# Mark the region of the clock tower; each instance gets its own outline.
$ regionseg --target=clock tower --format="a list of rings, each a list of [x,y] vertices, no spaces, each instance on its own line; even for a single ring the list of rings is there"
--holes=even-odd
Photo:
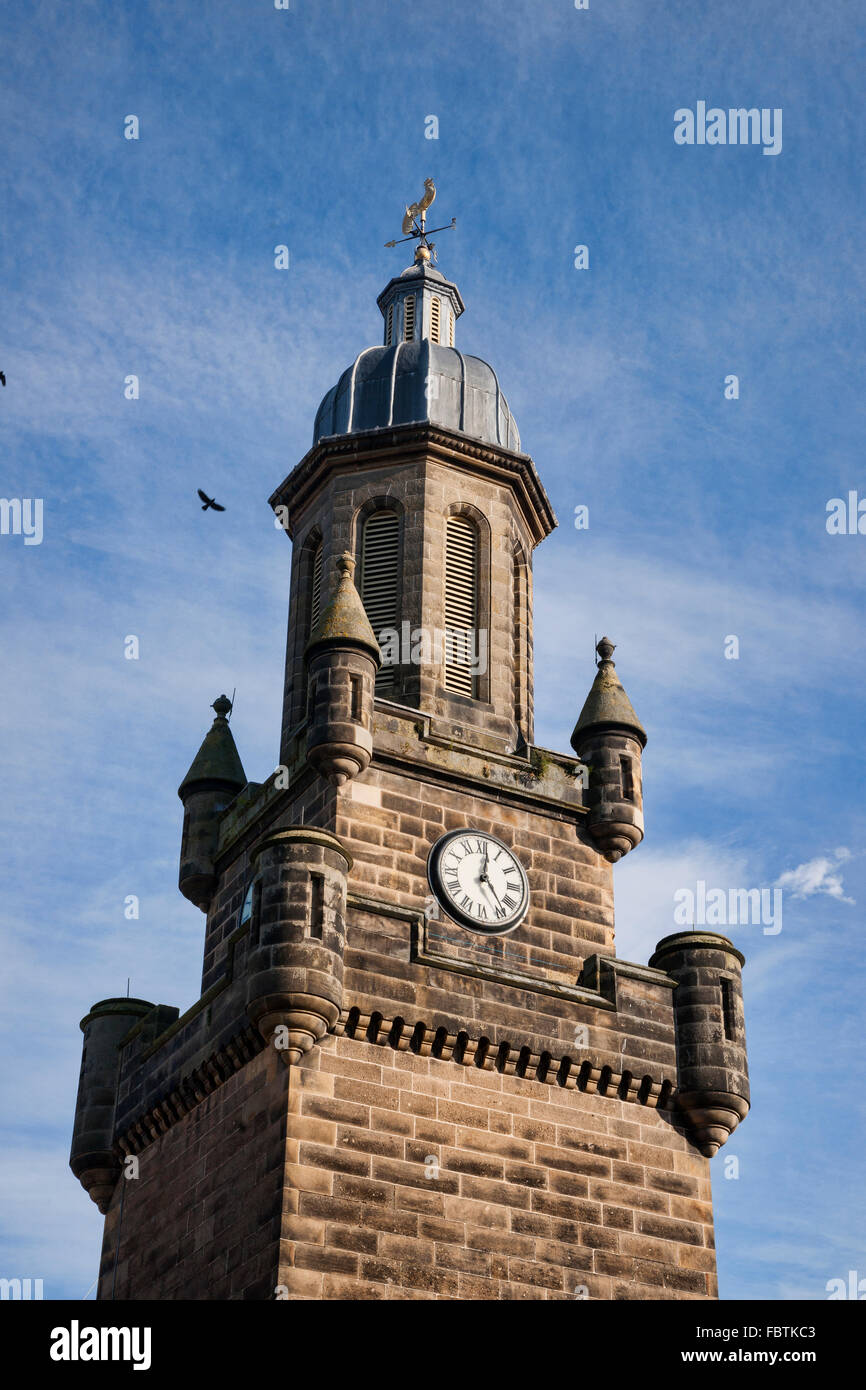
[[[206,913],[202,997],[187,1010],[126,998],[100,1001],[88,1013],[70,1166],[105,1216],[100,1299],[714,1299],[716,1291],[709,1161],[749,1109],[739,950],[716,932],[680,932],[663,940],[648,964],[620,961],[614,947],[613,864],[643,840],[642,757],[647,737],[620,681],[607,637],[567,755],[533,745],[532,554],[557,523],[492,366],[456,347],[462,295],[435,267],[422,235],[414,262],[379,295],[384,341],[361,351],[320,403],[311,448],[270,499],[291,544],[291,586],[279,768],[262,783],[247,780],[220,696],[214,722],[179,789],[184,810],[179,888]]]

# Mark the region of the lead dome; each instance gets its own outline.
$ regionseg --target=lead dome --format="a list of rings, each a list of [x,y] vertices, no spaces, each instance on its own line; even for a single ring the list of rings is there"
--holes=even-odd
[[[519,431],[493,368],[480,358],[459,352],[454,346],[456,320],[465,309],[458,287],[427,262],[421,260],[390,281],[377,300],[384,319],[384,346],[364,348],[324,397],[316,414],[313,445],[324,438],[425,421],[516,452],[521,450]]]

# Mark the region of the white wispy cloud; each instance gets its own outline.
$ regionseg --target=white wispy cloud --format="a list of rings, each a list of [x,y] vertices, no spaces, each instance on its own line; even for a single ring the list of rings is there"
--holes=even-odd
[[[819,856],[801,864],[794,869],[786,871],[777,879],[775,886],[790,890],[794,898],[802,899],[824,894],[845,903],[854,904],[855,900],[845,894],[842,876],[839,867],[851,858],[851,851],[843,847],[835,850],[831,857]]]

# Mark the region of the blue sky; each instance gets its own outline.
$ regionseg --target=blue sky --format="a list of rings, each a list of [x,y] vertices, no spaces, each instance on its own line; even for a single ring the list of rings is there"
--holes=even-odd
[[[642,961],[673,923],[677,888],[783,886],[783,930],[730,929],[749,959],[744,976],[754,1111],[712,1165],[722,1297],[822,1299],[828,1279],[866,1272],[862,1190],[863,1099],[863,605],[865,536],[828,536],[826,502],[866,485],[863,468],[862,5],[756,1],[744,8],[597,0],[584,12],[567,0],[352,4],[347,0],[225,3],[32,3],[6,12],[0,66],[3,309],[0,342],[3,496],[45,499],[43,544],[1,535],[4,819],[1,1274],[44,1278],[46,1297],[83,1297],[96,1275],[102,1221],[66,1168],[80,1051],[79,1019],[94,1000],[125,992],[186,1008],[198,995],[203,919],[175,890],[181,811],[175,791],[209,723],[211,700],[238,687],[233,726],[248,776],[260,781],[277,762],[289,554],[265,499],[309,447],[317,402],[356,353],[382,336],[375,295],[409,257],[383,248],[429,174],[439,187],[440,263],[467,301],[457,344],[493,362],[561,523],[535,556],[537,743],[563,751],[593,674],[593,634],[616,640],[618,669],[650,737],[644,762],[647,841],[616,869],[618,953]],[[783,109],[783,151],[674,144],[674,111],[697,103]],[[198,511],[197,485],[228,505],[223,517]],[[274,270],[273,247],[289,245],[291,270]],[[122,138],[126,115],[140,117],[140,140]],[[140,400],[123,399],[127,374],[140,376]],[[575,245],[589,246],[590,270],[574,269]],[[728,373],[740,377],[740,400],[723,398]],[[139,636],[140,660],[124,660],[126,635]],[[139,921],[124,920],[127,894],[141,900]],[[424,139],[427,115],[439,116],[439,140]],[[727,635],[739,636],[739,660],[724,659]],[[589,506],[589,530],[571,524],[579,504]],[[724,1178],[727,1155],[739,1158],[739,1178]]]

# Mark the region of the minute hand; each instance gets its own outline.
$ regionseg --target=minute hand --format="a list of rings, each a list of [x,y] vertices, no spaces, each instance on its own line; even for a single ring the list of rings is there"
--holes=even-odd
[[[503,906],[498,894],[489,879],[490,878],[485,878],[486,885],[496,900],[497,904],[501,907]]]

